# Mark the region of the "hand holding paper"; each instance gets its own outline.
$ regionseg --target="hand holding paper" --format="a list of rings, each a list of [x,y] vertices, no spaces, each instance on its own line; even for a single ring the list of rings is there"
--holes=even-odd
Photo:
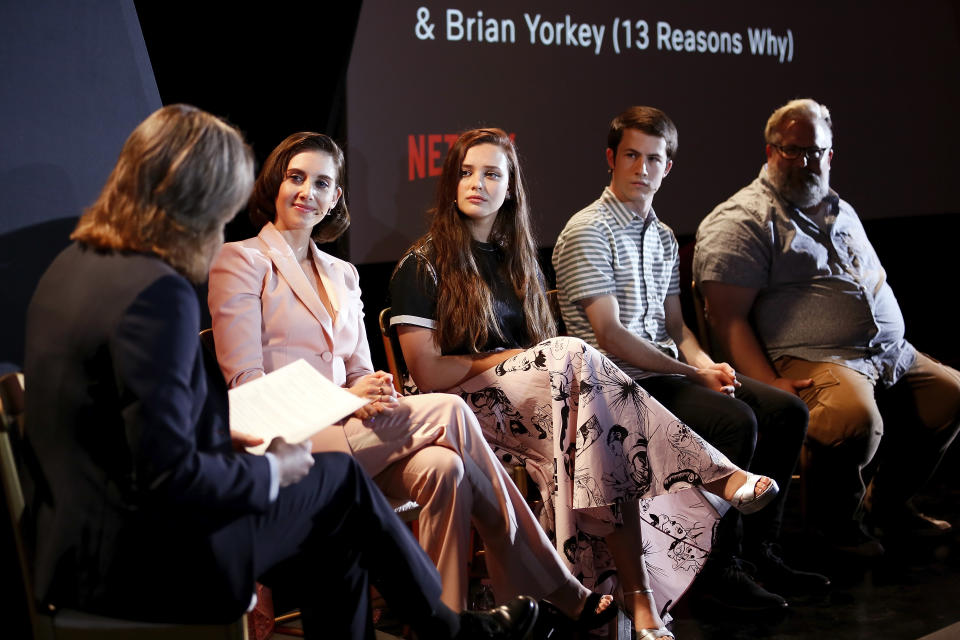
[[[231,431],[253,439],[261,439],[265,443],[280,435],[289,443],[301,443],[320,430],[355,412],[369,402],[335,385],[305,361],[301,359],[229,391],[230,419]],[[261,454],[267,449],[266,444],[247,449],[252,453]]]
[[[266,450],[276,457],[279,475],[279,484],[281,488],[294,484],[307,475],[314,462],[310,449],[310,443],[306,442],[298,444],[289,444],[281,436],[273,439],[269,446]]]

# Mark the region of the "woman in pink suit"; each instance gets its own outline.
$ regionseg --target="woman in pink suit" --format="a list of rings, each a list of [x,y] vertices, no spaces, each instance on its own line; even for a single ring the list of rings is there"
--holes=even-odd
[[[486,443],[474,415],[460,398],[442,393],[397,399],[390,375],[373,369],[364,327],[357,270],[352,265],[320,251],[314,243],[335,240],[349,225],[349,216],[342,195],[343,153],[333,140],[319,133],[297,133],[284,140],[269,156],[257,180],[250,204],[251,220],[262,227],[258,237],[225,245],[211,267],[209,297],[218,360],[229,386],[236,386],[303,357],[330,379],[372,402],[338,427],[325,430],[313,444],[320,449],[341,448],[352,453],[389,496],[414,499],[421,505],[420,542],[440,570],[443,581],[443,602],[458,611],[466,605],[470,522],[474,522],[487,548],[487,564],[499,601],[519,592],[549,599],[568,617],[587,627],[599,625],[615,611],[609,598],[590,593],[568,571],[510,479]]]

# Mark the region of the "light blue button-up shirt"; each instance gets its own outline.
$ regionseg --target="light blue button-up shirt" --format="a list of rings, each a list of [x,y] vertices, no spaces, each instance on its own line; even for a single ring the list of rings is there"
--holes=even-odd
[[[758,289],[751,318],[758,337],[771,360],[785,356],[844,365],[888,386],[893,384],[912,366],[917,352],[904,338],[904,320],[884,270],[853,207],[832,191],[825,201],[821,217],[814,219],[779,197],[768,179],[765,166],[755,181],[715,208],[699,225],[694,262],[695,281],[716,281]]]

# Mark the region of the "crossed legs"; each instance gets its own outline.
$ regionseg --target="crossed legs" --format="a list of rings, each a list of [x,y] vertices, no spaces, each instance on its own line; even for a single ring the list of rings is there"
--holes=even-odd
[[[376,482],[388,495],[413,499],[421,505],[420,526],[420,544],[437,566],[443,579],[443,602],[456,611],[466,607],[471,522],[475,525],[487,550],[486,563],[498,601],[504,601],[520,593],[541,597],[553,594],[573,595],[579,601],[586,597],[587,592],[568,571],[509,476],[486,443],[475,417],[460,397],[448,394],[426,394],[403,398],[401,403],[409,413],[407,425],[399,437],[383,436],[385,441],[356,450],[354,454],[368,472],[376,473]]]

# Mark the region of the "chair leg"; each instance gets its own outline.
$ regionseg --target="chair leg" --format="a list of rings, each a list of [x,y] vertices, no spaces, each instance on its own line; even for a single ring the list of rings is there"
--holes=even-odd
[[[808,471],[810,462],[809,457],[810,455],[808,446],[804,444],[801,449],[799,468],[800,493],[801,507],[801,527],[804,533],[809,532],[808,505]]]
[[[287,626],[286,623],[299,619],[301,616],[300,610],[297,610],[292,612],[278,616],[274,620],[273,633],[280,633],[291,636],[304,637],[303,628]]]
[[[633,633],[633,624],[631,619],[624,613],[623,609],[619,609],[615,618],[610,623],[610,628],[608,633],[608,637],[618,640],[631,640]]]

